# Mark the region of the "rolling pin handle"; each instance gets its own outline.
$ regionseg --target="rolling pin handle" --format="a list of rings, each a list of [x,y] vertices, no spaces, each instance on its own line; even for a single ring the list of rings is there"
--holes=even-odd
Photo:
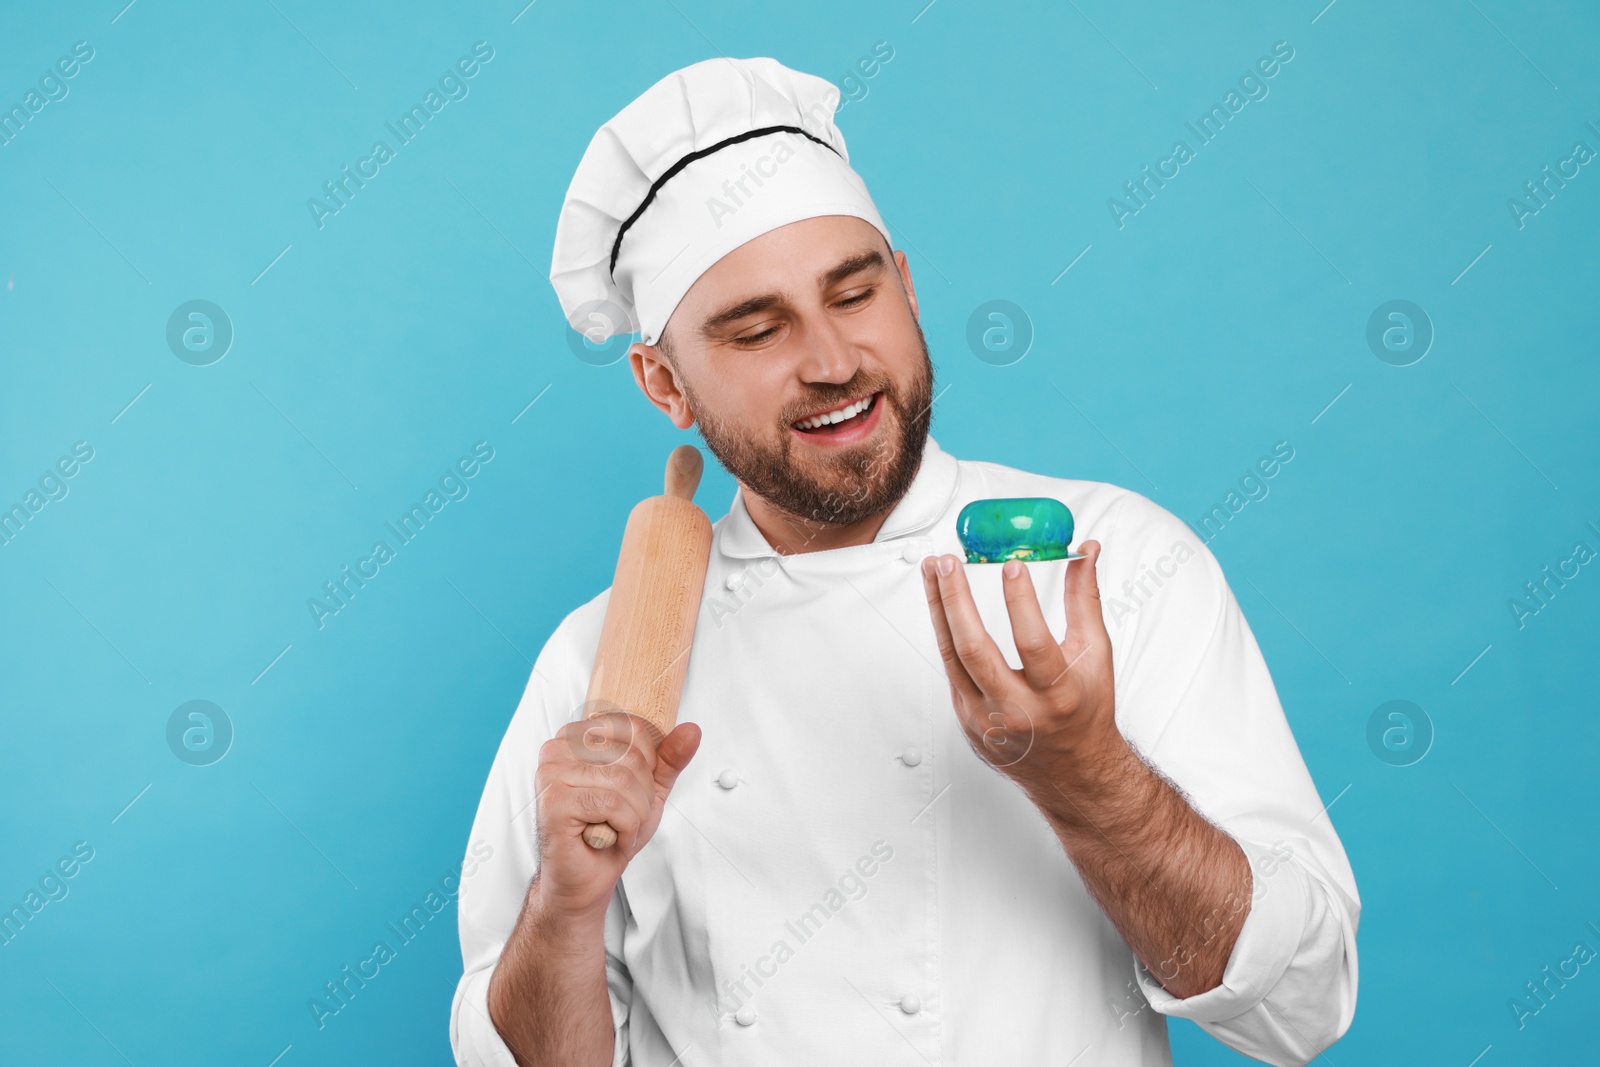
[[[665,495],[692,501],[702,474],[704,462],[699,449],[692,445],[684,444],[675,448],[668,458],[665,476]]]
[[[588,824],[583,834],[583,838],[589,846],[598,850],[611,847],[617,841],[617,833],[608,823]]]

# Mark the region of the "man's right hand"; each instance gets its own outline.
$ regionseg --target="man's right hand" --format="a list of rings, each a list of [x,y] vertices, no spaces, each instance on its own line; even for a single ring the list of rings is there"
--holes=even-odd
[[[656,746],[643,720],[623,712],[611,712],[567,724],[541,747],[536,775],[539,870],[534,887],[544,906],[559,914],[588,915],[604,911],[625,866],[654,836],[669,792],[700,746],[701,732],[695,723],[680,723]],[[618,832],[615,846],[595,850],[582,839],[586,826],[607,822]]]
[[[604,930],[606,911],[622,870],[653,836],[673,785],[700,745],[701,731],[694,723],[681,723],[655,745],[643,720],[618,711],[569,723],[541,747],[535,779],[539,868],[485,994],[490,1018],[518,1064],[606,1065],[613,1062],[614,1030],[608,992]],[[596,850],[582,839],[587,825],[606,821],[619,833],[615,845]]]

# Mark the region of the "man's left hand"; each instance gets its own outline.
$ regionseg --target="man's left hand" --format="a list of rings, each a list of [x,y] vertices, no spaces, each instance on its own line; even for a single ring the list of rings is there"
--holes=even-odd
[[[1002,578],[1005,601],[1022,670],[1012,669],[982,622],[966,578],[964,561],[953,555],[927,557],[921,567],[932,619],[952,692],[952,701],[971,744],[980,755],[1037,800],[1046,800],[1057,789],[1081,780],[1093,768],[1128,752],[1114,719],[1114,681],[1110,639],[1104,624],[1095,570],[1102,546],[1092,539],[1079,546],[1086,558],[1068,564],[1064,585],[1066,636],[1058,643],[1049,630],[1026,565],[1018,561],[1005,563]]]

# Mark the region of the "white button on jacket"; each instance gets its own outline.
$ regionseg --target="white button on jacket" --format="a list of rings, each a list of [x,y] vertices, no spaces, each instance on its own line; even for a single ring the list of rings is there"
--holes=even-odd
[[[655,837],[625,870],[608,912],[605,947],[618,1065],[708,1067],[726,1065],[1064,1063],[1149,1067],[1170,1064],[1165,1016],[1187,1017],[1236,1050],[1271,1064],[1304,1064],[1346,1030],[1355,1011],[1359,901],[1351,868],[1297,748],[1257,645],[1214,557],[1187,525],[1139,494],[1105,483],[1046,477],[986,462],[958,461],[929,438],[915,481],[871,544],[777,557],[738,496],[718,523],[679,715],[703,728],[701,749],[677,783]],[[927,553],[963,553],[954,532],[957,512],[974,498],[1056,496],[1075,514],[1078,538],[1102,542],[1099,579],[1117,686],[1116,719],[1123,734],[1243,849],[1252,866],[1253,901],[1219,987],[1183,1000],[1167,994],[1096,905],[1046,822],[1018,788],[973,752],[957,722],[916,563]],[[514,1064],[487,1015],[486,989],[536,868],[534,777],[540,744],[581,713],[609,590],[567,615],[544,646],[492,766],[468,844],[481,859],[461,882],[459,923],[464,965],[451,1013],[451,1043],[460,1064]],[[970,565],[966,570],[984,623],[1012,667],[1019,667],[996,565]],[[1053,634],[1064,635],[1063,561],[1028,564]],[[740,767],[732,792],[716,772]]]

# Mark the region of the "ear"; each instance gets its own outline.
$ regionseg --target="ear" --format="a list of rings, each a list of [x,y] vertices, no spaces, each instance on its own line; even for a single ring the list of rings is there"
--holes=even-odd
[[[687,397],[680,384],[675,370],[656,346],[634,343],[629,350],[630,365],[637,384],[653,405],[666,414],[677,429],[685,430],[694,425],[695,417],[689,405]]]
[[[920,321],[917,300],[907,258],[903,250],[893,250],[892,254],[902,282],[913,317]]]

